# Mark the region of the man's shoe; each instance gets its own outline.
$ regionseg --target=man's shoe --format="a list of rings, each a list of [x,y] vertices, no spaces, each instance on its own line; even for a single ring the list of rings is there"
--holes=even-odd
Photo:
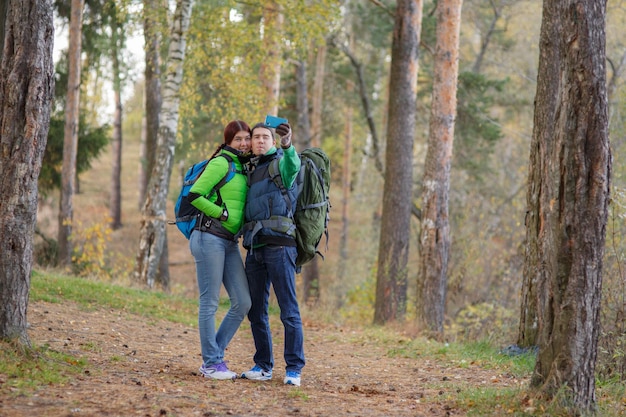
[[[257,365],[256,365],[248,371],[242,373],[241,378],[260,381],[270,380],[272,377],[272,370],[266,371]]]
[[[207,367],[203,364],[199,369],[200,373],[205,377],[220,380],[231,380],[237,378],[237,374],[229,370],[225,362],[220,363],[211,365]]]
[[[284,380],[284,384],[289,385],[300,386],[301,384],[301,380],[300,373],[299,373],[295,371],[286,371],[286,376]]]

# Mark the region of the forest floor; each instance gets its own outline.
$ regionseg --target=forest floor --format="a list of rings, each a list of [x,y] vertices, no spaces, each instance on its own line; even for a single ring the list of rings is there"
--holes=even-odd
[[[256,382],[238,378],[233,381],[217,381],[201,377],[197,371],[201,362],[197,330],[189,326],[146,318],[122,311],[103,309],[86,311],[71,303],[56,304],[34,301],[29,308],[30,338],[34,344],[85,359],[87,363],[84,372],[68,383],[42,387],[30,395],[16,395],[2,385],[4,376],[0,375],[0,417],[68,416],[329,416],[464,416],[466,407],[457,407],[464,389],[494,389],[527,385],[527,381],[470,363],[458,364],[431,357],[404,358],[389,354],[390,346],[368,338],[362,329],[341,327],[305,320],[305,347],[307,363],[303,371],[301,388],[283,385],[284,365],[282,358],[282,327],[279,322],[272,324],[276,362],[272,381]],[[226,351],[229,368],[238,373],[251,368],[254,349],[249,327],[244,323]],[[506,415],[505,410],[493,410],[493,415]],[[404,338],[399,335],[397,345],[401,346]]]
[[[276,365],[272,381],[256,382],[242,379],[219,381],[202,378],[198,372],[201,360],[197,328],[181,324],[135,315],[123,310],[102,309],[86,310],[71,302],[58,303],[30,302],[28,310],[29,333],[32,343],[85,360],[87,365],[80,375],[66,383],[45,386],[27,394],[17,392],[6,383],[9,376],[0,374],[0,417],[135,416],[281,416],[465,416],[471,400],[462,398],[469,391],[483,388],[487,391],[528,386],[527,381],[482,365],[480,361],[454,362],[442,355],[434,356],[419,352],[409,359],[392,353],[402,350],[411,339],[399,330],[395,341],[383,343],[362,327],[350,327],[315,318],[303,309],[306,360],[301,387],[285,386],[282,352],[282,326],[275,315],[271,317]],[[81,176],[81,192],[75,199],[76,217],[87,224],[108,215],[107,189],[110,176],[110,155],[106,153],[94,163],[93,169]],[[187,241],[173,227],[168,234],[172,294],[196,298],[195,272]],[[123,228],[112,233],[112,250],[130,257],[137,250],[139,217],[136,187],[126,179],[123,191]],[[246,319],[225,353],[229,367],[238,374],[252,367],[254,345]],[[40,205],[37,224],[50,236],[55,236],[57,202]],[[138,143],[131,142],[125,145],[124,172],[133,174],[137,168]],[[495,409],[491,415],[508,414],[503,410]],[[330,250],[329,257],[333,257],[336,250]]]

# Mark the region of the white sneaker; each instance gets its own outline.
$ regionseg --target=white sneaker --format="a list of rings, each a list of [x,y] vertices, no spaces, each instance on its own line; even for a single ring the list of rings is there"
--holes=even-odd
[[[272,370],[266,371],[261,368],[257,365],[256,365],[248,371],[242,373],[241,378],[260,381],[270,380],[272,377]]]
[[[301,380],[300,373],[293,371],[288,371],[286,372],[286,376],[284,379],[284,384],[289,385],[300,386],[301,384]]]
[[[225,362],[220,363],[211,365],[207,367],[203,364],[199,369],[200,373],[205,377],[220,380],[224,380],[233,379],[237,378],[237,374],[229,370]]]

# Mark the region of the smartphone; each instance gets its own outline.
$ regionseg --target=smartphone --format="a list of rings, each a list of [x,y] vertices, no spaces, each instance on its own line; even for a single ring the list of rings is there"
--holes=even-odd
[[[276,117],[278,116],[267,115],[264,124],[267,126],[274,128],[278,127],[279,125],[284,123],[288,123],[288,120],[284,118]]]

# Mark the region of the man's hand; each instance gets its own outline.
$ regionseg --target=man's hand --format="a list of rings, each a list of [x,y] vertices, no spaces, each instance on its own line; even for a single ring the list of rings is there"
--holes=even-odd
[[[283,149],[289,148],[291,145],[291,137],[292,133],[290,125],[286,123],[282,123],[284,124],[280,124],[276,129],[276,132],[281,138],[280,142]]]

